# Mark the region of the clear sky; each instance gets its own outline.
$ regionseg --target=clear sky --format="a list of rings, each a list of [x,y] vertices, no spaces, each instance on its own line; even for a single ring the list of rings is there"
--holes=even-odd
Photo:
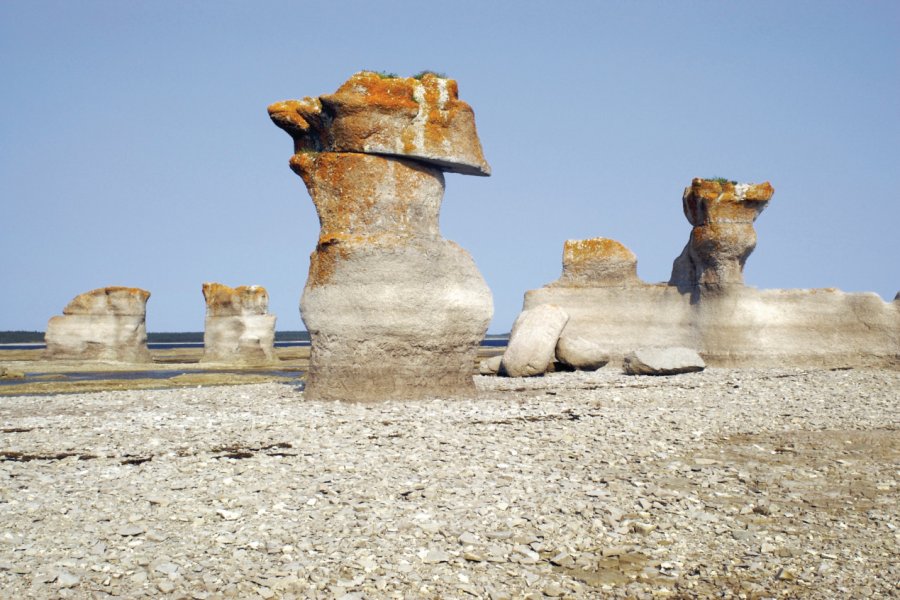
[[[40,330],[78,293],[110,284],[149,289],[148,331],[202,331],[204,316],[201,282],[265,285],[281,331],[303,328],[297,309],[318,231],[316,213],[302,182],[288,167],[291,139],[269,121],[265,107],[274,101],[331,93],[354,72],[368,68],[409,75],[427,68],[457,79],[461,98],[473,106],[482,145],[494,172],[490,179],[449,174],[441,218],[442,234],[470,251],[495,296],[494,333],[507,331],[521,307],[523,293],[559,277],[563,240],[603,236],[619,240],[637,254],[639,275],[647,281],[665,281],[691,230],[681,210],[681,193],[695,176],[773,183],[776,195],[757,222],[758,245],[744,272],[748,284],[763,288],[837,287],[849,291],[874,291],[890,301],[900,287],[900,2],[828,1],[679,2],[377,1],[256,2],[155,0],[151,2],[0,0],[0,329]]]

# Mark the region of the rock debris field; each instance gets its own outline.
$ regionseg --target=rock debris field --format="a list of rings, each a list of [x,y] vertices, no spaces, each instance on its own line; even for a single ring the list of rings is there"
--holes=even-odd
[[[554,373],[538,379],[477,378],[478,399],[361,404],[305,401],[296,386],[284,383],[0,398],[0,595],[5,598],[550,598],[660,597],[811,598],[900,596],[898,489],[900,461],[900,371],[886,370],[714,370],[672,377],[631,377],[609,368],[593,373]]]

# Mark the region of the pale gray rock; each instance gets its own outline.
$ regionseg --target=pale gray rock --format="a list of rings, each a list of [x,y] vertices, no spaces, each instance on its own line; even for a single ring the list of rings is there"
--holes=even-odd
[[[498,355],[481,361],[479,367],[479,373],[482,375],[497,375],[500,371],[503,355]]]
[[[234,288],[218,283],[204,283],[202,289],[207,308],[205,324],[203,362],[245,363],[263,363],[275,361],[274,344],[276,317],[267,313],[268,305],[268,293],[262,286],[241,286]]]
[[[609,355],[605,348],[597,343],[580,336],[567,336],[564,330],[557,343],[555,353],[558,361],[577,370],[593,371],[606,365],[609,361]]]
[[[696,351],[688,348],[678,347],[670,347],[666,348],[640,348],[625,356],[623,368],[625,373],[633,375],[669,375],[702,371],[706,366],[704,361]]]
[[[49,359],[68,360],[93,360],[115,362],[147,362],[151,360],[146,344],[146,303],[151,293],[141,289],[116,286],[96,289],[77,296],[64,308],[63,315],[50,318],[45,335],[46,348],[45,357]]]
[[[524,310],[517,318],[513,325],[508,346],[503,355],[501,368],[511,377],[523,377],[539,375],[546,373],[554,361],[557,342],[562,331],[569,319],[568,314],[560,307],[553,305],[541,305],[529,310]]]
[[[604,238],[565,242],[563,276],[542,288],[526,292],[523,311],[550,304],[564,308],[570,318],[563,335],[601,341],[611,360],[618,361],[634,348],[678,346],[696,349],[710,365],[755,367],[796,366],[827,367],[876,367],[897,365],[900,355],[900,300],[885,302],[875,293],[847,293],[834,289],[783,289],[761,290],[743,285],[742,267],[757,243],[753,223],[774,193],[770,184],[751,185],[695,179],[682,198],[684,213],[693,227],[689,243],[676,262],[669,283],[648,284],[636,278],[634,256],[622,245]]]

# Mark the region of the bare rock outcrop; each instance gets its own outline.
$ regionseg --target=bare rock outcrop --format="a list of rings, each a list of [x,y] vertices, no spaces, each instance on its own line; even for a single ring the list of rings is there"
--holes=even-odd
[[[77,296],[64,308],[62,316],[55,316],[49,320],[45,337],[46,346],[45,355],[47,359],[74,360],[91,360],[121,362],[148,362],[152,359],[147,348],[146,319],[146,303],[150,296],[150,292],[138,288],[122,287],[107,287],[93,290]]]
[[[268,305],[268,293],[263,286],[241,286],[234,288],[218,283],[203,283],[202,289],[207,309],[205,322],[203,362],[250,363],[263,363],[277,360],[274,351],[274,341],[276,317],[267,313]]]
[[[585,240],[568,240],[564,243],[563,258],[563,271],[561,277],[551,285],[562,287],[624,287],[641,283],[637,275],[637,259],[633,252],[618,241],[606,238],[594,238]]]
[[[268,110],[273,121],[293,137],[295,151],[289,165],[303,180],[319,215],[320,232],[301,302],[301,314],[313,342],[305,395],[313,399],[376,400],[473,395],[472,373],[477,351],[493,312],[491,293],[467,251],[440,236],[438,220],[444,189],[444,171],[486,175],[490,172],[481,151],[470,106],[457,99],[456,82],[429,74],[420,79],[387,78],[364,71],[353,76],[334,95],[275,103]]]
[[[774,194],[772,186],[694,179],[683,195],[683,210],[693,227],[688,244],[674,264],[672,276],[668,283],[648,284],[631,275],[631,252],[610,240],[567,241],[564,252],[563,273],[559,280],[525,294],[524,311],[547,304],[563,308],[570,318],[560,338],[583,338],[609,351],[611,360],[619,360],[638,347],[684,347],[696,349],[708,363],[717,366],[876,366],[900,363],[900,300],[885,302],[875,293],[847,293],[834,289],[787,289],[760,290],[743,285],[743,266],[757,243],[753,222]]]
[[[686,188],[683,197],[684,214],[693,227],[690,238],[681,255],[674,261],[670,285],[693,287],[701,285],[708,289],[731,285],[743,286],[743,269],[745,262],[756,246],[757,238],[753,224],[758,216],[765,208],[774,193],[773,187],[767,182],[760,184],[738,184],[734,182],[695,178],[690,187]]]

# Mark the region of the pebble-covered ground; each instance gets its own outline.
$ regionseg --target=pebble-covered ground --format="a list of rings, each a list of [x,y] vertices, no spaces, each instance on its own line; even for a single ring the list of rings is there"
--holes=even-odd
[[[369,405],[306,401],[296,388],[286,383],[0,398],[0,595],[4,598],[479,598],[732,597],[851,598],[900,596],[900,403],[900,372],[888,370],[723,370],[664,378],[630,377],[608,368],[595,373],[557,373],[533,380],[477,377],[480,398]]]

